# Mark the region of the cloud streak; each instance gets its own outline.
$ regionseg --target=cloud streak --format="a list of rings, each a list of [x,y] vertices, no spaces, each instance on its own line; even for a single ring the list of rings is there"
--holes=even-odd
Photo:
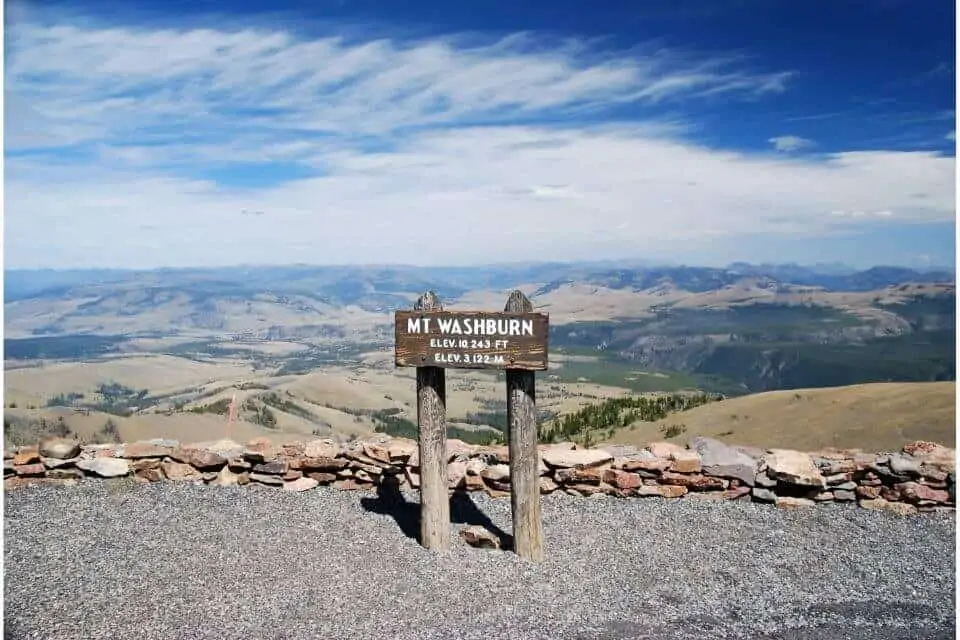
[[[752,155],[708,148],[692,143],[690,121],[662,116],[664,105],[682,115],[685,106],[706,101],[760,99],[789,89],[789,71],[758,72],[734,57],[711,58],[655,49],[616,53],[573,41],[546,45],[531,34],[518,34],[487,43],[456,36],[415,39],[306,38],[286,29],[185,29],[40,23],[24,20],[8,30],[7,247],[9,266],[50,264],[139,266],[301,261],[307,262],[396,261],[396,255],[420,263],[469,263],[538,258],[590,258],[665,249],[689,250],[699,243],[743,233],[825,233],[880,217],[909,222],[943,221],[953,217],[953,159],[929,153],[855,151],[816,158]],[[795,151],[805,146],[800,138],[781,136],[770,141],[778,150]],[[107,230],[124,239],[106,241]],[[867,212],[839,217],[836,211]]]

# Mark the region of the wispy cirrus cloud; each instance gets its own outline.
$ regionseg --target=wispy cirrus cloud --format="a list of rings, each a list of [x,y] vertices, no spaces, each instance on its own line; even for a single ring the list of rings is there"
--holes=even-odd
[[[953,160],[933,153],[851,152],[816,158],[774,158],[715,149],[695,144],[684,108],[702,101],[760,99],[789,89],[789,71],[757,71],[736,57],[708,57],[651,48],[616,52],[575,41],[546,43],[530,32],[487,41],[456,35],[416,39],[306,36],[285,28],[170,28],[24,20],[8,29],[7,84],[7,264],[138,265],[297,261],[345,262],[405,255],[418,262],[487,262],[501,259],[574,258],[677,249],[743,233],[823,233],[852,224],[868,224],[871,216],[836,216],[835,211],[882,212],[902,221],[943,221],[953,216]],[[785,135],[770,142],[791,151],[790,144]],[[106,228],[124,240],[106,243]]]

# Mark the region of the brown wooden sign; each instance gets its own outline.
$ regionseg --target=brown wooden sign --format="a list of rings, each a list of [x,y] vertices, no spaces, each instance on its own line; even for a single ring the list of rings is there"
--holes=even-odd
[[[511,369],[533,371],[547,370],[548,332],[548,314],[538,313],[446,312],[442,311],[396,311],[395,316],[395,366],[420,367],[427,366],[466,369]]]

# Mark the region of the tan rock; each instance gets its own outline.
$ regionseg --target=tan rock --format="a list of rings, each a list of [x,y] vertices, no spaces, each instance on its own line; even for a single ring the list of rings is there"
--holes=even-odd
[[[678,485],[642,485],[635,490],[635,495],[644,497],[649,496],[658,496],[672,499],[679,498],[687,494],[688,490],[686,487]]]
[[[306,477],[301,477],[301,478],[285,482],[282,488],[286,491],[297,492],[303,492],[318,486],[318,482],[312,478]]]
[[[162,468],[162,463],[160,459],[154,458],[142,458],[129,463],[135,478],[147,482],[156,482],[164,480],[165,478]]]
[[[418,452],[418,443],[414,440],[403,438],[393,438],[386,445],[389,455],[391,463],[397,463],[401,464],[406,463]]]
[[[477,525],[470,525],[461,528],[459,532],[462,539],[469,545],[476,548],[489,549],[497,550],[501,548],[501,542],[498,536],[497,536],[487,529]]]
[[[299,469],[306,472],[317,471],[335,472],[347,468],[350,462],[342,458],[322,457],[312,457],[308,456],[298,460],[298,465]]]
[[[365,443],[362,447],[365,455],[374,461],[389,465],[392,463],[391,459],[389,449],[383,445]]]
[[[231,486],[238,484],[239,475],[233,471],[227,466],[224,466],[217,475],[217,477],[209,483],[214,486],[218,486],[222,487]]]
[[[411,467],[406,467],[404,470],[404,474],[407,481],[410,486],[414,489],[420,489],[420,477],[419,473],[415,472]]]
[[[317,481],[321,485],[331,484],[337,479],[336,475],[328,472],[310,472],[305,476]]]
[[[559,486],[553,479],[548,476],[541,476],[539,479],[539,486],[541,494],[549,494],[557,490]]]
[[[22,448],[13,456],[13,464],[16,466],[20,466],[33,464],[41,462],[41,457],[38,448]]]
[[[782,509],[789,509],[815,506],[815,503],[810,499],[786,496],[778,496],[775,500],[775,507]]]
[[[460,461],[453,461],[447,464],[447,474],[448,488],[453,489],[458,489],[463,487],[465,482],[466,470],[467,463]]]
[[[655,457],[670,460],[672,454],[688,451],[684,446],[675,443],[665,442],[655,442],[647,445],[646,450],[653,454]]]
[[[923,502],[946,503],[950,501],[949,493],[945,490],[935,489],[925,485],[914,482],[897,483],[894,488],[902,497],[905,501],[913,503]]]
[[[79,456],[81,448],[78,442],[74,440],[63,438],[46,438],[40,442],[38,450],[39,455],[45,458],[65,460],[75,458]]]
[[[203,477],[198,470],[188,464],[172,461],[165,461],[160,464],[165,477],[173,481],[186,481],[199,480]]]
[[[336,489],[352,491],[355,490],[368,490],[373,486],[371,483],[363,482],[353,479],[336,480],[332,485]]]
[[[565,484],[576,484],[599,485],[603,480],[606,469],[595,467],[589,468],[566,468],[558,469],[554,474],[555,481]]]
[[[562,469],[577,468],[581,469],[597,467],[613,461],[613,456],[605,451],[592,449],[565,450],[561,449],[552,449],[541,453],[544,462],[549,466],[556,469]]]
[[[671,462],[670,466],[670,470],[676,473],[685,473],[689,474],[701,472],[702,469],[700,456],[694,451],[682,450],[671,453],[670,458]]]
[[[14,470],[17,476],[31,477],[42,476],[46,474],[46,467],[40,462],[18,465],[14,464]]]
[[[854,490],[857,496],[865,500],[873,500],[880,497],[881,490],[881,486],[859,486]]]
[[[631,458],[615,460],[612,465],[613,468],[630,472],[643,471],[659,473],[669,469],[672,463],[667,459],[638,459]]]
[[[122,449],[123,458],[134,460],[146,458],[161,458],[169,456],[174,449],[173,447],[163,446],[148,442],[132,442],[124,445]]]
[[[779,481],[797,486],[821,488],[825,487],[824,479],[810,455],[797,451],[781,449],[772,449],[764,459],[767,466],[767,475]]]
[[[331,439],[319,439],[305,443],[303,455],[308,458],[318,458],[323,459],[336,458],[340,453],[340,446]]]
[[[861,507],[872,510],[877,510],[888,511],[900,515],[914,515],[918,513],[917,507],[907,503],[901,502],[890,502],[882,498],[878,498],[873,500],[862,500],[858,503]]]
[[[503,464],[497,464],[495,465],[487,466],[480,471],[480,475],[485,479],[501,482],[509,482],[510,478],[510,466]]]
[[[482,472],[487,466],[483,460],[474,458],[465,463],[465,472],[467,476],[480,476]]]
[[[294,481],[299,479],[303,477],[303,471],[293,469],[289,469],[283,476],[284,481]]]
[[[201,471],[216,471],[226,464],[227,460],[223,457],[213,452],[202,449],[176,448],[168,455],[175,461],[188,464]]]
[[[642,480],[640,476],[634,473],[618,469],[607,469],[602,476],[603,482],[611,485],[618,489],[624,490],[629,489],[635,489],[642,486]]]

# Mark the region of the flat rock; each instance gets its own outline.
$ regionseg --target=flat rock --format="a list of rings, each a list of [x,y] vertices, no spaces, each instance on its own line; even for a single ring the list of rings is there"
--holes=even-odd
[[[686,487],[678,485],[642,485],[633,491],[633,495],[644,497],[657,496],[665,498],[679,498],[687,494],[688,490]]]
[[[571,450],[554,449],[542,452],[542,459],[549,466],[553,468],[587,468],[600,466],[613,460],[613,456],[605,451],[593,449],[581,449]]]
[[[79,456],[81,448],[77,441],[63,438],[47,438],[40,442],[38,450],[39,455],[44,458],[65,460]]]
[[[28,448],[22,448],[13,456],[13,465],[24,465],[37,463],[41,462],[41,457],[38,449],[32,447]]]
[[[249,481],[270,486],[282,486],[284,483],[282,476],[252,472],[249,475]]]
[[[41,458],[41,461],[46,468],[51,469],[61,468],[74,466],[82,458],[77,457],[73,458],[64,459],[50,458]]]
[[[211,452],[225,458],[232,458],[241,456],[244,450],[244,446],[230,439],[221,439],[221,440],[198,442],[183,446],[184,449],[196,449]]]
[[[318,439],[305,443],[303,455],[309,458],[334,458],[340,454],[341,450],[341,446],[331,439]]]
[[[767,467],[767,474],[778,481],[796,486],[821,488],[825,487],[824,479],[810,455],[797,451],[781,449],[772,449],[765,459]]]
[[[476,548],[485,549],[497,550],[501,548],[501,542],[498,536],[482,526],[476,525],[469,525],[460,529],[459,533],[462,539],[469,545]]]
[[[777,497],[775,493],[769,489],[760,487],[753,487],[751,491],[752,498],[756,501],[760,502],[773,503],[775,502]]]
[[[91,459],[81,459],[76,463],[76,467],[83,470],[101,477],[118,477],[127,475],[130,471],[129,463],[126,459],[108,458],[95,458]]]
[[[175,448],[156,444],[151,442],[142,441],[125,444],[117,450],[121,457],[133,460],[147,458],[161,458],[169,456]]]
[[[505,464],[495,464],[487,466],[480,471],[480,475],[485,479],[500,482],[509,482],[510,478],[510,467]]]
[[[811,507],[815,506],[815,502],[812,500],[804,498],[785,496],[777,496],[774,503],[777,508],[784,509]]]
[[[13,469],[18,476],[33,477],[38,476],[42,476],[46,474],[46,467],[40,462],[22,465],[14,465]]]
[[[670,459],[671,454],[686,451],[686,448],[675,443],[665,442],[655,442],[647,445],[645,449],[651,453],[654,457],[664,459]]]
[[[642,479],[638,474],[617,469],[608,469],[603,472],[602,481],[615,487],[622,490],[631,489],[635,489],[642,486]]]
[[[202,474],[196,469],[190,465],[183,463],[170,460],[166,461],[161,462],[161,467],[165,476],[172,481],[189,481],[202,479]]]
[[[711,476],[736,479],[748,486],[755,486],[758,467],[758,460],[745,452],[737,449],[715,439],[703,437],[695,437],[690,440],[690,447],[699,455],[703,473]]]
[[[903,502],[890,502],[882,498],[878,498],[873,500],[860,500],[859,505],[864,509],[888,511],[899,515],[914,515],[918,513],[917,507]]]
[[[897,474],[910,474],[916,476],[922,475],[921,470],[922,462],[909,455],[901,453],[890,455],[888,462],[890,469]]]
[[[686,450],[671,452],[670,459],[671,461],[670,470],[677,473],[700,473],[702,469],[702,462],[700,457],[696,451]]]
[[[418,443],[413,440],[405,438],[394,438],[385,443],[392,463],[407,463],[409,459],[417,453],[418,449]]]
[[[835,488],[833,492],[835,501],[840,502],[851,502],[856,500],[856,494],[854,491]]]
[[[287,462],[283,461],[273,461],[253,465],[253,472],[257,474],[276,475],[282,475],[286,474],[289,468]]]
[[[300,492],[306,491],[317,487],[319,483],[314,479],[307,477],[302,477],[292,481],[285,482],[283,488],[285,491]]]
[[[318,457],[305,457],[297,461],[296,464],[290,464],[291,468],[298,468],[304,471],[318,471],[335,472],[345,469],[349,465],[348,461],[342,458]]]
[[[938,503],[945,503],[951,500],[948,492],[944,490],[936,489],[914,482],[908,482],[895,485],[894,488],[906,502],[916,503],[924,501]]]
[[[211,451],[195,448],[178,448],[171,451],[169,455],[175,461],[188,464],[201,471],[217,471],[227,463],[227,459]]]

